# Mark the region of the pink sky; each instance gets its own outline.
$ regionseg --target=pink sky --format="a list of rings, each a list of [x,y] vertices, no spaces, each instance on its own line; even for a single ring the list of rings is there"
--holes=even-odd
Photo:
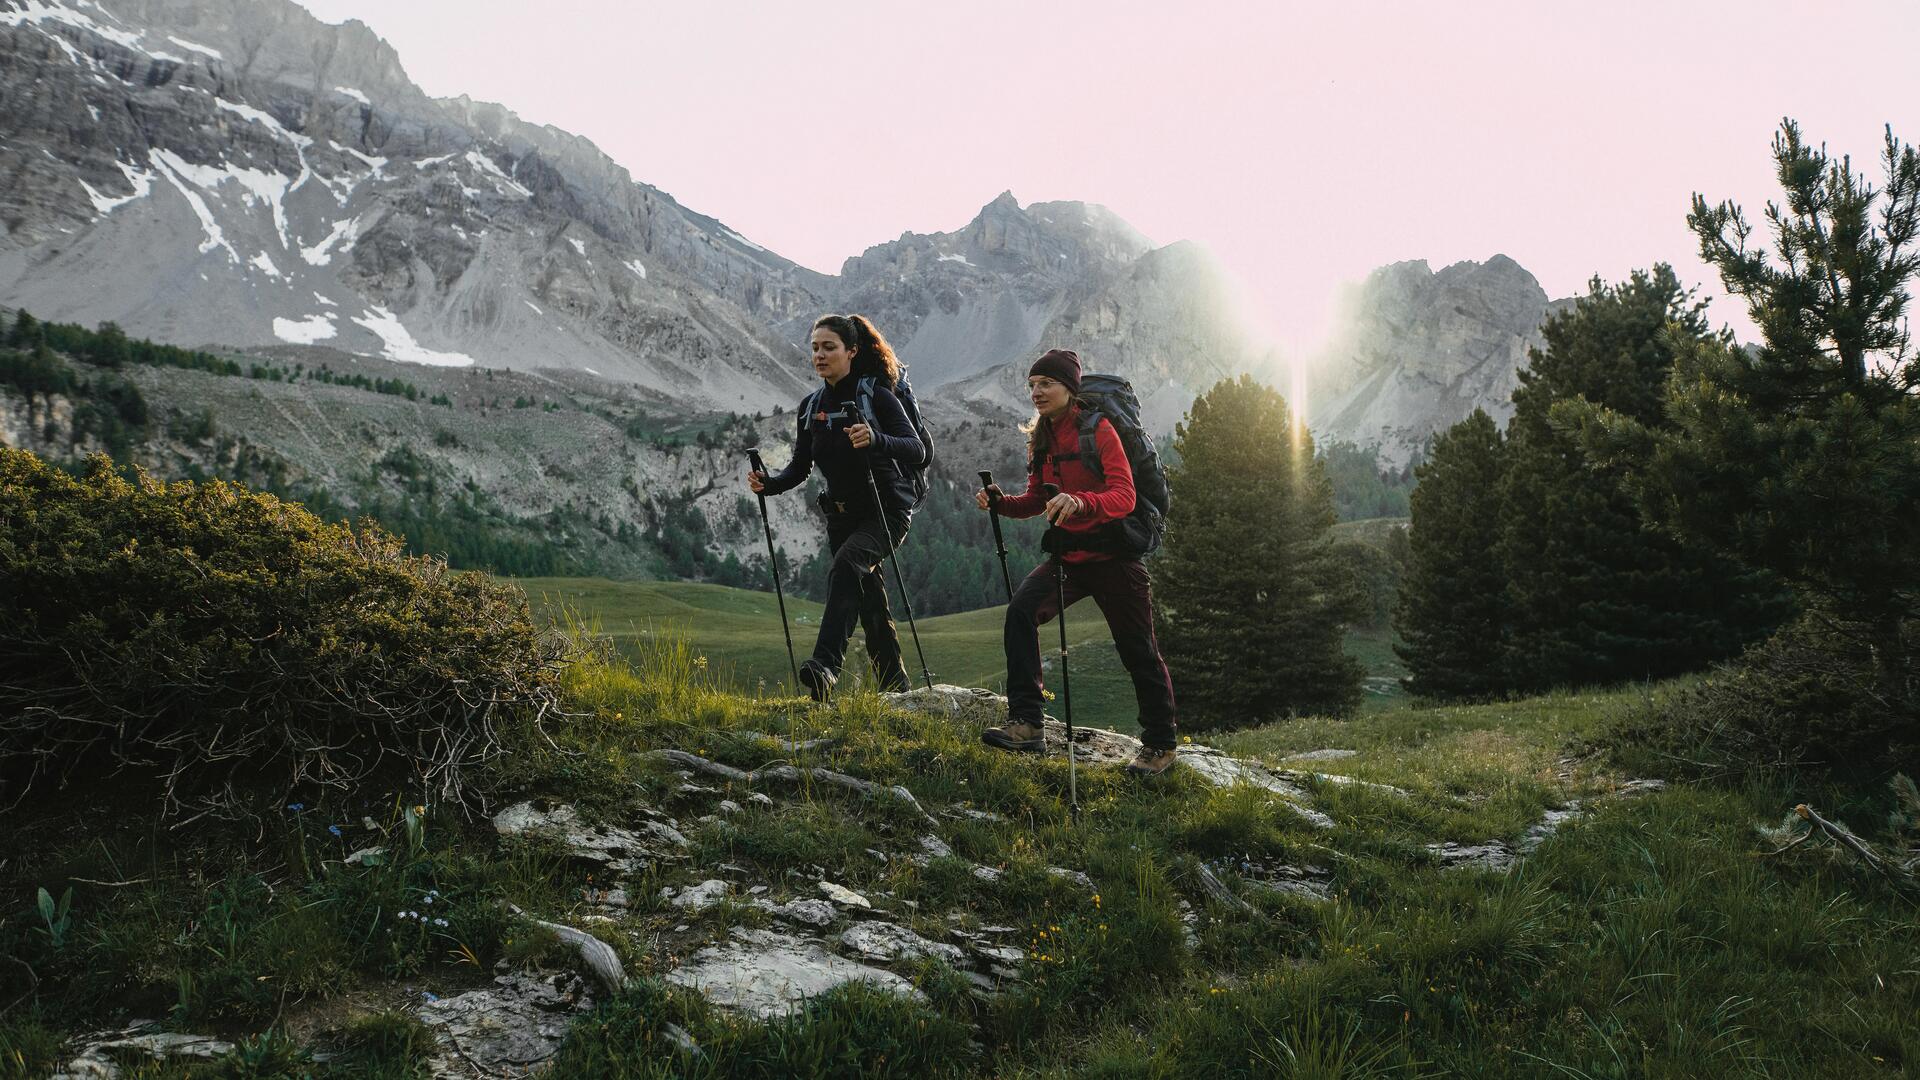
[[[1386,262],[1424,257],[1433,267],[1504,252],[1532,271],[1553,297],[1577,293],[1594,272],[1612,280],[1660,260],[1719,295],[1683,221],[1692,191],[1738,200],[1755,216],[1776,191],[1767,146],[1781,115],[1797,117],[1810,137],[1865,163],[1878,157],[1883,126],[1920,140],[1920,4],[1901,2],[1424,3],[1194,4],[1184,11],[1165,3],[681,3],[669,8],[603,0],[301,0],[327,21],[360,18],[394,45],[412,77],[432,95],[469,94],[588,137],[640,178],[784,256],[823,271],[904,231],[954,230],[1003,189],[1028,202],[1069,198],[1105,204],[1160,244],[1186,238],[1206,244],[1243,281],[1260,320],[1289,352],[1322,336],[1337,287]],[[1745,316],[1720,299],[1711,314],[1745,331]]]

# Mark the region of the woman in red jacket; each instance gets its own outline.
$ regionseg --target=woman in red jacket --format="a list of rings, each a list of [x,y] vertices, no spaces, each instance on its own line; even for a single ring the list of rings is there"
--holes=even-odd
[[[1029,430],[1029,475],[1026,490],[1018,496],[1002,496],[997,487],[976,494],[977,506],[1015,519],[1043,515],[1071,541],[1076,535],[1090,540],[1096,529],[1130,515],[1136,505],[1132,474],[1120,437],[1106,419],[1099,420],[1094,435],[1101,471],[1097,475],[1081,461],[1079,441],[1080,358],[1073,351],[1051,350],[1033,364],[1028,379],[1029,394],[1037,414]],[[1158,648],[1152,620],[1150,579],[1143,560],[1092,550],[1069,550],[1054,556],[1065,568],[1065,603],[1091,596],[1105,617],[1136,692],[1144,748],[1126,769],[1135,774],[1158,775],[1174,765],[1177,729],[1172,681]],[[1008,666],[1009,723],[983,733],[987,745],[1015,751],[1043,751],[1043,695],[1038,627],[1060,613],[1052,560],[1034,569],[1015,590],[1005,618],[1004,643]],[[1060,490],[1050,500],[1042,491],[1046,483]]]

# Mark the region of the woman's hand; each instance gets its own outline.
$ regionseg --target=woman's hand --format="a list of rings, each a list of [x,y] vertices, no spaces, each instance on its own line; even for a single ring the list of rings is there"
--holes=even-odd
[[[854,448],[865,448],[873,442],[872,428],[865,424],[855,424],[846,429]]]
[[[766,478],[765,474],[757,471],[749,471],[747,475],[747,481],[751,490],[758,494],[763,492],[764,485]]]
[[[974,494],[977,508],[983,510],[990,510],[993,501],[1004,496],[998,485],[993,485]]]
[[[1082,514],[1086,508],[1084,501],[1073,495],[1063,492],[1054,496],[1045,506],[1043,514],[1051,524],[1063,524],[1066,519]]]

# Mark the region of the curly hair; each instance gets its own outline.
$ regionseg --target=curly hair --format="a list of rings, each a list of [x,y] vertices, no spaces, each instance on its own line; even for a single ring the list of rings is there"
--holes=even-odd
[[[814,329],[826,328],[833,332],[853,355],[851,374],[855,377],[870,375],[879,377],[889,389],[895,388],[904,375],[904,367],[887,341],[866,316],[855,314],[827,314],[816,320]]]

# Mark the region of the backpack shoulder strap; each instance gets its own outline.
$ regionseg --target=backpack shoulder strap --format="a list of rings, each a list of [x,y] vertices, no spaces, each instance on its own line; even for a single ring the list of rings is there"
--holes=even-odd
[[[801,405],[801,427],[803,431],[809,429],[814,421],[814,416],[818,409],[821,397],[825,391],[823,387],[811,392],[803,401]]]
[[[1079,455],[1083,466],[1096,476],[1104,477],[1104,469],[1099,455],[1097,435],[1099,425],[1105,418],[1100,412],[1090,409],[1083,409],[1079,421],[1077,433]]]

